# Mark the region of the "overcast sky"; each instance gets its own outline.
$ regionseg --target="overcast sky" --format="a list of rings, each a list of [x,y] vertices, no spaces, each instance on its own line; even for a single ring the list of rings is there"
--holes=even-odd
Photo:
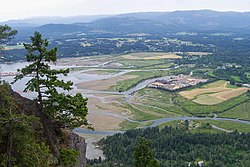
[[[62,16],[85,15],[114,14],[123,13],[136,12],[159,11],[191,10],[206,9],[210,9],[220,11],[250,11],[250,0],[0,0],[0,21],[3,21],[11,19],[20,19],[32,17],[37,16]]]

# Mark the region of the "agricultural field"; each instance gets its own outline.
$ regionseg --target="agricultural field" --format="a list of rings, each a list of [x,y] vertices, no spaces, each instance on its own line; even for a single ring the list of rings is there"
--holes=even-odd
[[[97,56],[70,58],[61,59],[55,64],[59,67],[70,68],[70,74],[66,79],[74,82],[74,93],[79,92],[88,98],[88,106],[89,110],[88,119],[96,130],[124,130],[144,126],[156,119],[163,118],[186,116],[200,116],[236,118],[250,120],[250,112],[249,107],[250,96],[246,92],[248,88],[242,88],[228,84],[227,81],[222,80],[200,86],[193,88],[187,88],[181,91],[172,92],[149,88],[147,86],[151,81],[154,82],[153,78],[170,76],[182,74],[187,75],[191,74],[200,77],[204,77],[204,73],[212,70],[208,67],[201,67],[197,68],[191,64],[179,65],[174,61],[177,59],[170,59],[158,56],[171,55],[174,53],[134,53],[129,55],[137,58],[131,59],[125,55],[117,55]],[[138,84],[144,85],[142,88],[137,89]],[[157,59],[151,59],[152,55]],[[149,83],[147,79],[151,79]]]
[[[106,129],[105,121],[112,122],[114,126],[110,129],[120,129],[124,130],[142,126],[140,121],[144,121],[167,117],[190,116],[212,116],[228,112],[235,107],[240,106],[246,102],[249,97],[244,93],[248,90],[245,88],[241,88],[228,84],[227,81],[217,81],[203,86],[199,88],[189,88],[186,90],[179,93],[177,92],[171,92],[148,88],[145,88],[138,91],[134,92],[132,97],[128,99],[126,96],[122,98],[124,92],[141,82],[148,79],[157,77],[191,73],[190,72],[190,68],[183,67],[169,70],[163,70],[175,65],[171,60],[165,59],[143,59],[152,56],[152,53],[145,53],[145,55],[139,54],[131,54],[137,59],[129,59],[132,57],[126,57],[129,55],[113,56],[108,56],[108,63],[97,57],[92,57],[86,60],[84,59],[75,59],[75,62],[88,66],[86,71],[86,67],[83,68],[83,73],[90,75],[110,76],[106,79],[103,79],[91,81],[86,81],[76,84],[76,87],[84,92],[85,90],[102,91],[109,93],[116,92],[121,92],[121,98],[107,101],[103,104],[103,96],[96,94],[90,94],[89,104],[92,105],[101,99],[100,103],[91,107],[93,111],[90,112],[89,118],[97,129]],[[210,70],[212,70],[211,69],[203,69],[193,69],[193,73],[199,72],[204,73]],[[100,113],[110,113],[110,111],[123,116],[119,117],[108,114],[101,115],[97,111],[103,111]],[[130,119],[140,122],[131,122],[123,118],[124,114]],[[112,64],[119,64],[119,67],[115,68]],[[117,73],[122,73],[127,70],[125,74],[120,75]],[[64,63],[69,63],[65,59]],[[97,68],[96,65],[102,65]],[[94,68],[88,67],[92,65]],[[119,112],[121,109],[122,113]]]
[[[168,117],[173,116],[212,116],[229,112],[231,110],[235,107],[240,106],[249,101],[250,97],[246,94],[243,94],[239,96],[220,103],[213,105],[209,105],[209,107],[206,105],[196,103],[182,96],[177,92],[172,92],[160,90],[150,88],[146,88],[139,91],[134,94],[134,98],[132,100],[132,104],[136,106],[141,109],[148,110],[163,114]],[[250,113],[247,109],[244,114],[248,113],[248,117]],[[237,113],[235,113],[235,117],[237,118]],[[242,113],[242,117],[245,115]]]
[[[197,88],[190,90],[180,92],[179,94],[184,97],[191,100],[196,103],[206,105],[213,105],[221,103],[228,100],[239,96],[247,92],[248,90],[248,88],[242,87],[237,88],[229,87],[227,81],[220,80],[206,85],[201,88]]]
[[[250,101],[247,101],[230,109],[225,112],[222,113],[217,116],[223,117],[230,118],[235,118],[245,120],[250,120]]]
[[[10,46],[3,46],[3,50],[13,50],[20,49],[24,49],[24,46],[22,45],[14,45]],[[1,46],[0,45],[0,47],[1,47]]]
[[[190,56],[207,56],[212,54],[213,53],[203,52],[188,52],[186,53]]]
[[[134,60],[152,60],[169,59],[178,59],[183,57],[176,55],[178,54],[173,53],[169,53],[154,52],[150,53],[133,53],[126,55],[121,56],[125,59]]]
[[[177,66],[174,62],[173,56],[179,56],[172,53],[133,53],[125,55],[106,55],[105,59],[101,56],[70,58],[60,60],[58,65],[77,65],[71,69],[71,73],[77,72],[85,76],[95,76],[95,80],[79,82],[75,84],[76,88],[80,91],[87,94],[90,103],[88,103],[90,111],[88,118],[94,126],[96,130],[124,130],[141,127],[153,122],[142,122],[145,121],[168,117],[191,116],[214,116],[245,119],[250,120],[250,113],[248,104],[250,97],[245,93],[247,89],[231,85],[222,80],[211,83],[198,87],[185,89],[185,91],[178,92],[172,92],[148,88],[141,89],[135,92],[129,97],[126,94],[127,91],[143,81],[151,78],[174,75],[183,74],[189,75],[191,71],[195,75],[203,76],[201,75],[212,70],[204,67],[200,68],[182,66],[178,68],[167,69]],[[193,132],[206,131],[212,131],[211,129],[198,128]],[[189,53],[192,55],[200,55],[204,56],[210,53],[198,53]],[[139,122],[128,121],[126,118]],[[212,132],[218,132],[214,128]],[[172,59],[165,56],[172,56]]]

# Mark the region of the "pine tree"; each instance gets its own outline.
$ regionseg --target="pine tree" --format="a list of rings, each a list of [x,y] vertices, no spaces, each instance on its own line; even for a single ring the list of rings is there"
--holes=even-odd
[[[11,90],[9,85],[3,82],[0,86],[0,141],[1,145],[0,150],[0,166],[5,166],[9,167],[16,166],[50,166],[53,162],[52,156],[47,146],[42,142],[36,140],[34,128],[31,126],[34,124],[38,124],[38,118],[33,115],[26,115],[24,111],[19,111],[18,107],[14,99],[11,95]]]
[[[86,118],[88,111],[86,106],[87,104],[87,99],[85,98],[79,93],[73,96],[68,94],[58,92],[59,89],[65,91],[71,91],[73,83],[71,81],[65,82],[57,77],[61,75],[67,76],[69,69],[62,69],[58,70],[50,68],[50,63],[56,63],[57,59],[57,48],[47,49],[49,42],[47,39],[43,39],[41,34],[39,32],[35,32],[33,37],[31,37],[31,44],[24,44],[25,49],[27,50],[26,59],[31,64],[20,70],[19,69],[20,75],[16,76],[14,82],[18,81],[26,76],[33,76],[27,83],[24,91],[29,91],[36,92],[37,96],[35,100],[37,104],[37,108],[47,139],[48,144],[50,145],[53,151],[54,155],[59,156],[58,144],[58,140],[53,137],[57,134],[56,128],[71,128],[77,127],[81,125],[89,125]]]
[[[6,25],[0,25],[0,44],[2,44],[6,42],[10,39],[15,35],[17,34],[17,31],[12,29],[10,26]]]
[[[154,154],[152,149],[151,148],[151,142],[145,138],[139,137],[135,150],[134,154],[135,158],[135,161],[134,166],[137,167],[160,167],[160,166],[159,162],[155,159],[153,154]]]

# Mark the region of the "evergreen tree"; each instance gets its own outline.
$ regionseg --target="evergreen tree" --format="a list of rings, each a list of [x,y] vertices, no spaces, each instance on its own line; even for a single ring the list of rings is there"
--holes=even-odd
[[[52,156],[48,147],[42,142],[36,140],[34,128],[33,129],[32,124],[38,124],[38,118],[32,115],[26,115],[23,111],[19,111],[18,107],[15,102],[15,101],[11,95],[10,85],[3,83],[0,86],[0,146],[0,166],[5,166],[9,167],[16,166],[50,166],[53,162]]]
[[[6,42],[11,39],[15,34],[16,36],[17,31],[16,30],[12,30],[12,28],[10,26],[6,25],[0,25],[0,44],[2,44]]]
[[[73,96],[68,94],[62,93],[61,92],[66,91],[71,91],[73,83],[71,81],[65,82],[57,77],[60,75],[67,76],[69,69],[62,69],[58,70],[50,68],[50,63],[56,63],[57,59],[57,48],[47,49],[49,42],[47,39],[43,39],[41,34],[39,32],[35,32],[33,37],[31,37],[31,44],[24,44],[24,46],[27,51],[26,58],[31,64],[20,70],[19,69],[20,75],[16,76],[14,82],[23,78],[26,76],[32,76],[32,78],[27,82],[27,86],[24,91],[29,91],[36,92],[37,96],[35,100],[37,104],[37,108],[41,123],[43,124],[43,127],[48,144],[50,145],[53,151],[54,155],[59,156],[58,144],[59,142],[55,137],[58,133],[56,129],[63,128],[71,128],[77,127],[81,125],[88,125],[86,118],[88,111],[86,106],[87,104],[87,99],[85,98],[79,93]],[[58,89],[62,90],[60,93]]]
[[[138,140],[137,146],[136,146],[134,154],[135,158],[135,164],[134,162],[135,167],[158,167],[160,166],[159,162],[155,159],[153,154],[154,154],[152,149],[151,148],[151,142],[148,140],[144,138],[140,137]]]

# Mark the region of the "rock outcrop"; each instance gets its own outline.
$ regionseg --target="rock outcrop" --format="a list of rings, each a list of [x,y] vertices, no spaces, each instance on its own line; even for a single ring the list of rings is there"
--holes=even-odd
[[[71,131],[69,131],[68,134],[69,134],[65,141],[64,141],[69,148],[75,150],[79,152],[80,154],[78,157],[78,162],[76,166],[77,167],[87,167],[86,154],[87,143],[86,143],[84,138],[75,133]],[[16,113],[23,113],[29,115],[34,115],[40,118],[40,121],[44,121],[44,119],[42,119],[40,114],[37,111],[37,106],[35,102],[34,101],[21,96],[19,93],[15,92],[11,89],[9,89],[10,93],[14,100],[17,107],[18,112]],[[37,132],[41,130],[42,128],[40,124],[36,123],[33,124],[33,125]],[[56,128],[56,126],[52,125],[54,126],[51,125],[54,130],[59,134],[62,132],[60,128]],[[51,137],[56,137],[56,134],[53,134],[55,135]],[[1,102],[1,97],[0,99],[0,104]]]
[[[68,144],[69,148],[75,150],[79,152],[81,154],[78,157],[78,164],[77,162],[76,167],[86,167],[86,149],[87,145],[84,138],[80,136],[79,135],[72,132],[69,136],[68,139]]]

